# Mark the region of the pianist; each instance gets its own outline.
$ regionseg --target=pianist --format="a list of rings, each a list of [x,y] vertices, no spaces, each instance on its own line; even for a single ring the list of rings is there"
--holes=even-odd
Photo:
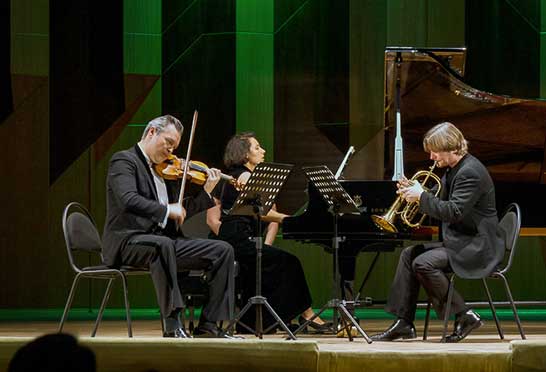
[[[443,319],[449,282],[444,271],[452,271],[462,278],[479,278],[491,272],[500,260],[495,247],[503,246],[497,233],[498,221],[495,205],[495,194],[493,182],[485,166],[478,160],[467,152],[468,148],[467,142],[460,131],[453,124],[445,122],[437,125],[427,132],[423,141],[424,150],[430,154],[430,159],[437,162],[436,166],[447,169],[442,178],[442,191],[439,198],[431,192],[425,191],[418,182],[410,184],[407,179],[400,179],[397,192],[408,202],[419,202],[420,211],[440,221],[442,225],[440,242],[416,245],[405,248],[401,254],[386,306],[387,311],[397,316],[396,321],[384,332],[371,337],[376,341],[416,338],[414,320],[419,289],[421,284],[426,291],[438,316]],[[453,333],[447,337],[447,342],[457,342],[465,338],[470,332],[483,324],[478,314],[467,307],[463,299],[458,293],[454,291],[451,309],[456,318]]]
[[[272,209],[262,220],[269,223],[263,248],[262,265],[262,293],[282,320],[288,323],[299,314],[300,323],[312,317],[314,313],[311,307],[311,297],[300,261],[296,256],[272,246],[278,226],[286,215]],[[255,222],[252,216],[229,216],[224,212],[231,208],[238,195],[238,191],[230,183],[223,183],[218,185],[213,194],[217,206],[207,210],[207,223],[213,232],[218,238],[231,243],[235,250],[235,258],[240,264],[240,271],[239,276],[243,302],[255,295],[255,266],[256,252],[255,245],[249,238],[254,237]],[[237,179],[243,184],[247,181],[255,167],[264,160],[265,151],[260,145],[253,133],[242,133],[232,137],[225,148],[224,161],[230,175]],[[331,324],[325,322],[318,317],[308,325],[319,333],[330,329]],[[245,324],[254,325],[254,311],[248,311],[242,320]],[[263,324],[265,329],[275,322],[273,318],[268,312],[264,312]]]

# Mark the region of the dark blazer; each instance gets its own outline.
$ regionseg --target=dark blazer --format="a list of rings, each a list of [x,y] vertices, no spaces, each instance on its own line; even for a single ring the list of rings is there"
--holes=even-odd
[[[107,215],[103,235],[103,259],[107,265],[116,266],[121,265],[118,253],[131,237],[138,234],[160,234],[176,238],[175,229],[170,228],[173,221],[169,220],[166,230],[161,230],[158,225],[165,217],[167,207],[159,203],[154,181],[151,171],[143,154],[139,147],[135,146],[127,150],[115,153],[110,162],[107,178]],[[200,211],[212,207],[214,203],[206,192],[202,190],[193,198],[184,198],[184,206],[187,211],[187,218]],[[171,203],[178,200],[180,182],[166,181],[169,199]]]
[[[472,155],[466,154],[454,168],[448,195],[446,186],[447,178],[445,174],[442,178],[442,191],[439,198],[428,192],[423,193],[420,200],[420,211],[441,221],[443,245],[448,249],[451,267],[458,276],[465,278],[479,278],[488,274],[498,265],[504,253],[504,247],[501,236],[495,204],[495,191],[493,182],[485,166]]]

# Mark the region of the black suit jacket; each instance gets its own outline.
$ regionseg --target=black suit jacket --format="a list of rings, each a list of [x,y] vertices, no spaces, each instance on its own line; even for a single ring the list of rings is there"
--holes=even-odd
[[[131,237],[138,234],[161,234],[176,238],[175,228],[171,228],[173,220],[169,220],[166,230],[160,230],[158,224],[162,222],[167,211],[167,207],[159,203],[156,189],[151,171],[139,147],[136,145],[130,149],[115,153],[110,162],[107,178],[107,215],[103,235],[103,259],[106,264],[112,266],[118,266],[122,264],[118,253]],[[201,190],[194,198],[185,198],[184,205],[187,211],[187,218],[200,211],[215,206],[210,197],[205,191]],[[166,181],[170,203],[178,201],[179,189],[179,182]]]
[[[493,182],[485,166],[478,159],[467,153],[452,170],[452,182],[447,189],[447,175],[442,176],[442,190],[439,198],[428,192],[423,193],[420,200],[420,211],[441,221],[443,245],[448,248],[450,263],[455,273],[463,278],[479,278],[490,273],[497,266],[504,254],[504,246],[501,233],[498,225],[498,219],[495,204],[495,191]]]

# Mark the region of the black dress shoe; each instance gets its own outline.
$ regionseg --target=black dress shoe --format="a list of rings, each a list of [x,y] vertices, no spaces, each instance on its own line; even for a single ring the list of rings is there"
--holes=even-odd
[[[171,331],[168,331],[164,332],[163,337],[172,338],[192,338],[185,330],[184,328],[180,327],[177,328]]]
[[[403,319],[399,318],[385,331],[381,333],[371,336],[372,341],[393,341],[399,339],[407,339],[416,338],[416,331],[414,325],[410,323]]]
[[[210,322],[200,322],[198,326],[193,333],[195,337],[204,338],[215,338],[238,339],[243,339],[243,337],[237,336],[232,336],[227,333],[222,329],[217,326],[214,322]]]
[[[476,329],[482,326],[483,324],[478,314],[471,310],[469,310],[463,314],[456,319],[455,324],[455,330],[451,335],[447,336],[445,342],[450,343],[455,343],[460,341],[470,334],[472,330]]]
[[[313,319],[313,321],[308,323],[307,326],[315,331],[314,333],[320,334],[328,332],[333,332],[333,323],[331,322],[325,322],[322,324],[317,323]],[[304,317],[300,315],[298,319],[299,326],[303,324],[308,320],[304,318]],[[303,329],[303,333],[307,333],[307,329]]]

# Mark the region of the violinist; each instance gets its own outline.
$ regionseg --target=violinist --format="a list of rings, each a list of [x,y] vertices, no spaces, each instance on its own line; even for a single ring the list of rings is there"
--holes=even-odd
[[[302,323],[314,315],[311,305],[311,296],[301,264],[297,257],[287,252],[272,246],[279,223],[287,216],[273,209],[261,220],[268,222],[266,237],[262,252],[262,293],[284,322],[288,323],[299,315],[298,321]],[[232,184],[225,183],[219,185],[213,193],[217,205],[207,211],[207,222],[213,233],[220,239],[228,242],[235,248],[235,257],[240,266],[241,289],[244,301],[255,295],[255,269],[256,255],[255,244],[248,239],[254,236],[255,222],[251,216],[232,216],[224,213],[231,208],[237,197],[239,192]],[[265,150],[261,147],[253,133],[241,133],[231,138],[227,144],[224,156],[224,163],[228,169],[227,173],[243,184],[249,179],[251,173],[259,163],[264,161]],[[327,323],[318,317],[308,325],[318,333],[331,330],[331,323]],[[242,319],[243,323],[252,326],[255,322],[255,313],[249,310]],[[263,312],[263,325],[266,330],[276,320],[267,312]]]
[[[209,298],[203,309],[199,324],[193,335],[197,336],[230,338],[217,325],[217,321],[231,319],[233,310],[233,284],[234,252],[230,244],[222,241],[203,239],[189,239],[182,236],[177,227],[181,225],[186,217],[214,205],[210,193],[219,181],[220,171],[213,169],[207,170],[207,178],[202,191],[183,205],[177,202],[179,189],[174,181],[166,181],[154,169],[154,165],[164,162],[178,146],[183,132],[181,121],[172,116],[166,115],[151,120],[146,127],[140,141],[130,149],[115,153],[110,162],[107,178],[107,216],[103,236],[103,255],[106,264],[112,267],[127,265],[146,268],[150,270],[161,312],[164,319],[164,337],[189,338],[178,317],[184,305],[178,281],[178,272],[194,269],[208,270]]]

